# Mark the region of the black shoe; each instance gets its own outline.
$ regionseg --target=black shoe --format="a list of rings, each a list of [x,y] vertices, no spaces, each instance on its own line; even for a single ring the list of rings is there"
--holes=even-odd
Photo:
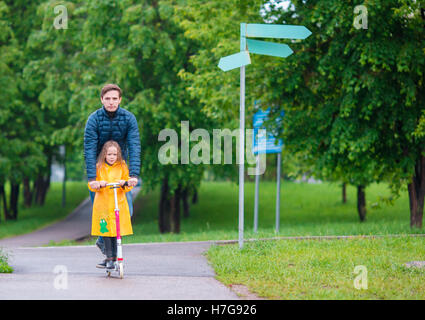
[[[115,269],[115,262],[113,260],[107,259],[106,262],[106,269],[111,270]]]
[[[107,260],[106,259],[102,262],[97,264],[96,267],[98,268],[105,269],[107,264]]]

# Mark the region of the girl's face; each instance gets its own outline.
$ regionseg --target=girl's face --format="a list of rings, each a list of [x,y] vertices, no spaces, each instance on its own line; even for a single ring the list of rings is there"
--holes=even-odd
[[[106,157],[106,161],[111,165],[114,164],[117,160],[117,158],[118,152],[116,147],[115,147],[112,146],[107,149]]]

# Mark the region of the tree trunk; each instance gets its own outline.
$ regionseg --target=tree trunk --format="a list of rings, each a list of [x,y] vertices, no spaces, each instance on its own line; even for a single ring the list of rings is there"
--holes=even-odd
[[[160,233],[165,233],[170,232],[171,228],[170,227],[170,218],[169,220],[170,204],[169,193],[168,178],[164,178],[162,184],[161,188],[161,192],[159,208],[159,217],[158,221],[159,225],[159,229]]]
[[[347,202],[346,189],[346,183],[343,183],[342,186],[342,202],[345,204]]]
[[[359,217],[361,222],[364,222],[366,219],[366,206],[365,191],[365,187],[361,185],[360,184],[357,188],[357,206]]]
[[[23,189],[24,201],[24,206],[27,208],[31,207],[32,203],[34,190],[31,190],[30,181],[31,180],[27,177],[24,177],[23,180],[23,185],[24,191]]]
[[[189,196],[189,190],[187,186],[186,188],[184,188],[182,192],[183,210],[183,216],[184,218],[188,218],[189,216],[189,210],[190,210],[188,198]]]
[[[7,213],[8,215],[7,208],[6,198],[5,194],[4,185],[2,182],[0,185],[0,201],[4,202],[3,203],[3,209],[5,220],[7,220]],[[1,217],[1,213],[0,215]]]
[[[39,174],[36,181],[35,186],[36,190],[35,191],[35,201],[38,205],[42,206],[44,205],[46,196],[50,185],[50,169],[49,172],[45,174]]]
[[[40,173],[37,177],[35,183],[35,203],[38,205],[42,205],[44,202],[44,198],[46,193],[45,189],[46,189],[44,176]]]
[[[41,206],[43,206],[44,205],[47,192],[50,186],[51,167],[52,159],[52,155],[48,153],[48,160],[47,167],[38,174],[35,184],[35,203]]]
[[[65,153],[64,164],[64,176],[62,186],[62,207],[63,209],[66,205],[66,182],[67,178],[66,161],[66,155]]]
[[[3,203],[3,209],[4,213],[5,221],[9,220],[13,220],[13,216],[10,213],[10,211],[7,203],[7,199],[5,191],[4,184],[1,184],[0,187],[0,193]]]
[[[10,205],[10,207],[12,214],[12,220],[17,220],[18,212],[18,204],[20,187],[20,183],[11,183]]]
[[[192,204],[196,204],[198,201],[198,194],[197,189],[194,189],[194,191],[192,199]]]
[[[422,155],[415,165],[415,173],[411,179],[411,181],[408,185],[409,202],[410,210],[410,224],[411,228],[422,228],[423,212],[424,207],[425,187],[425,157]]]
[[[180,233],[180,209],[181,189],[181,185],[179,184],[177,189],[175,191],[173,199],[172,213],[173,221],[173,233]]]

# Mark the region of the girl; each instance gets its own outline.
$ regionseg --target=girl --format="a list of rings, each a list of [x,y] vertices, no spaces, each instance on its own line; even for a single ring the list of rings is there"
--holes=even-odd
[[[122,189],[117,189],[117,195],[118,207],[120,211],[120,228],[121,236],[129,235],[133,234],[128,204],[126,199],[125,192],[129,192],[133,187],[123,186],[129,178],[129,171],[125,162],[122,158],[121,148],[117,142],[111,140],[105,143],[98,157],[96,167],[96,181],[99,181],[101,188],[96,190],[87,185],[91,191],[96,193],[93,205],[92,222],[92,226],[91,235],[100,236],[104,237],[106,260],[96,266],[102,268],[113,269],[117,254],[116,235],[114,190],[106,186],[107,183],[116,182],[120,183]]]

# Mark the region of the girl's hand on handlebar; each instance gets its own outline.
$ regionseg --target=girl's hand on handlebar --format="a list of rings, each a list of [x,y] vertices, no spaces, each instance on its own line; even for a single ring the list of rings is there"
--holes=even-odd
[[[100,181],[99,183],[101,188],[106,187],[107,182],[105,181]]]
[[[92,189],[97,190],[101,187],[100,186],[99,181],[91,181],[89,184]]]
[[[119,184],[120,184],[122,188],[126,182],[125,180],[119,180]]]
[[[133,177],[134,178],[130,178],[128,181],[128,186],[133,187],[135,187],[138,183],[138,179]]]

